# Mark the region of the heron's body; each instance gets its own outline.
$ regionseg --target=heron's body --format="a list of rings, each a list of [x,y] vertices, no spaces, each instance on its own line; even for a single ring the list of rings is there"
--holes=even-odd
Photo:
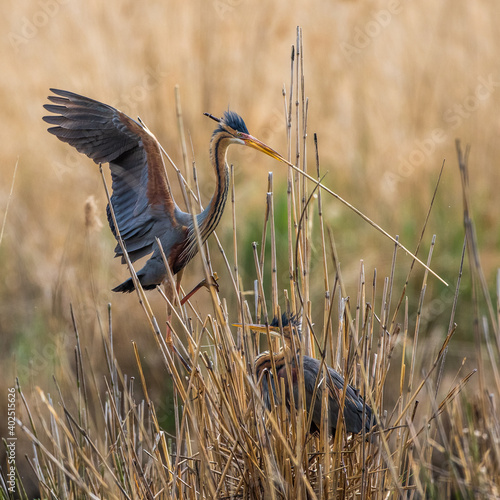
[[[284,379],[285,392],[284,397],[288,408],[290,408],[291,398],[290,387],[293,393],[293,400],[297,409],[299,402],[299,374],[297,364],[297,357],[292,340],[293,329],[300,338],[300,326],[294,319],[290,320],[285,313],[282,319],[283,333],[286,345],[277,353],[264,352],[257,357],[255,361],[256,376],[262,380],[262,389],[264,401],[267,407],[271,409],[271,391],[276,402],[278,397],[276,386],[280,385],[281,381],[275,382],[271,363],[274,362],[278,379]],[[330,434],[335,434],[345,382],[344,378],[332,368],[327,366],[327,375],[323,376],[321,361],[304,355],[302,364],[305,395],[305,407],[308,412],[312,411],[311,422],[311,432],[316,432],[321,428],[323,391],[325,385],[328,392],[328,429]],[[366,404],[356,389],[348,384],[345,390],[345,397],[343,414],[345,428],[348,433],[358,433],[362,431],[364,422],[366,432],[369,432],[374,423],[370,406]],[[278,322],[276,317],[270,325],[271,330],[278,331]],[[252,329],[266,330],[262,326],[250,325]],[[287,355],[289,360],[290,374],[287,373],[286,360]]]
[[[327,367],[328,375],[325,379],[320,375],[319,384],[314,401],[312,400],[318,373],[321,368],[321,361],[307,356],[303,356],[304,387],[306,400],[305,408],[312,412],[311,423],[311,432],[319,431],[321,425],[322,393],[322,384],[326,383],[328,393],[328,429],[331,434],[335,434],[341,400],[345,382],[342,376],[331,367]],[[358,433],[362,431],[364,418],[366,433],[370,430],[372,424],[371,420],[372,412],[370,406],[364,403],[363,399],[352,385],[347,385],[344,406],[344,423],[347,432]],[[298,376],[295,356],[292,357],[290,365],[292,379],[290,384],[288,379],[285,362],[285,352],[274,354],[274,358],[278,379],[284,378],[286,404],[290,408],[290,387],[293,387],[293,398],[296,408],[299,402],[299,395]],[[264,353],[261,359],[257,358],[256,363],[257,376],[260,377],[264,370],[268,371],[270,381],[275,401],[277,397],[276,386],[272,373],[269,353]],[[266,406],[270,409],[271,404],[268,377],[264,376],[262,380],[262,389]]]
[[[112,176],[112,191],[111,202],[121,236],[128,254],[132,262],[151,253],[151,257],[137,274],[143,288],[151,289],[162,283],[168,275],[156,238],[160,241],[173,275],[181,271],[196,253],[198,249],[192,216],[179,208],[172,196],[166,175],[160,145],[152,133],[141,123],[137,122],[115,108],[89,98],[66,91],[51,89],[54,94],[48,97],[53,104],[43,106],[54,115],[44,117],[45,122],[56,125],[48,130],[62,141],[68,143],[97,163],[109,163]],[[218,224],[226,203],[229,185],[226,152],[230,144],[238,144],[251,146],[277,159],[281,159],[280,155],[249,135],[245,123],[236,113],[226,112],[212,136],[210,147],[210,158],[216,174],[216,188],[210,203],[196,218],[202,241],[206,240]],[[118,292],[130,292],[135,289],[131,278],[112,289]],[[118,236],[108,204],[107,213],[110,228],[118,241]],[[119,244],[115,247],[115,256],[121,256],[123,261],[123,252]]]

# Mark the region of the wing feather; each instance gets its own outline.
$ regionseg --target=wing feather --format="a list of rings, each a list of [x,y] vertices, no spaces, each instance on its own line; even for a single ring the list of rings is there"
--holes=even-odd
[[[113,107],[83,96],[63,90],[51,89],[54,95],[48,97],[52,104],[47,104],[43,107],[52,114],[42,118],[53,127],[47,130],[62,141],[71,145],[97,163],[109,163],[112,176],[112,195],[111,200],[120,232],[128,252],[133,261],[151,252],[157,235],[156,229],[160,226],[165,227],[166,218],[171,226],[176,225],[175,214],[176,205],[172,197],[166,176],[160,146],[156,139],[144,126]],[[108,205],[107,210],[108,221],[113,234],[118,237]],[[118,244],[115,250],[117,256],[123,254]]]

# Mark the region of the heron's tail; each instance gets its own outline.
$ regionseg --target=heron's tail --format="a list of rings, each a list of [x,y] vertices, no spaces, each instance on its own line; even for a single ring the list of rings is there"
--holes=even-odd
[[[135,287],[132,279],[130,278],[111,290],[114,292],[130,293],[135,290]]]
[[[111,290],[114,292],[130,293],[135,290],[135,286],[133,281],[132,278],[130,278]],[[148,290],[156,288],[156,284],[145,285],[141,283],[144,290]]]

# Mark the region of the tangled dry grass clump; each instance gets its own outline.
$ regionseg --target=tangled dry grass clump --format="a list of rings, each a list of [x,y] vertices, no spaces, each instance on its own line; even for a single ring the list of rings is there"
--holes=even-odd
[[[315,173],[319,183],[311,184],[297,171],[288,169],[287,215],[288,237],[285,256],[276,243],[275,190],[271,173],[267,192],[262,194],[263,216],[262,246],[252,245],[256,282],[249,301],[238,268],[239,247],[236,187],[232,182],[233,246],[228,250],[214,237],[233,285],[227,289],[208,289],[213,313],[203,313],[192,300],[183,307],[175,307],[173,328],[177,346],[190,369],[181,364],[168,348],[148,295],[141,290],[137,293],[147,327],[154,340],[168,379],[173,383],[174,432],[170,434],[161,427],[157,402],[151,396],[140,347],[134,342],[135,374],[123,373],[116,355],[111,307],[107,320],[99,319],[106,374],[103,382],[96,377],[96,363],[82,347],[81,318],[72,314],[75,337],[74,366],[66,372],[65,388],[55,379],[56,396],[39,386],[32,397],[19,383],[16,390],[24,408],[17,425],[29,438],[34,452],[27,459],[37,478],[41,498],[366,498],[496,498],[500,492],[500,424],[498,416],[500,334],[498,327],[499,302],[492,304],[480,264],[468,188],[468,155],[456,144],[463,187],[465,235],[463,259],[453,284],[454,293],[449,310],[449,328],[436,347],[418,338],[428,281],[434,279],[427,269],[418,279],[415,259],[406,269],[399,259],[401,249],[393,245],[391,273],[383,279],[360,263],[357,289],[350,290],[344,281],[333,232],[322,216],[326,196],[319,186],[322,173],[316,139],[316,166],[307,168],[306,159],[308,101],[305,96],[301,38],[295,48],[290,86],[284,97],[290,160],[293,150],[298,168]],[[355,387],[374,411],[377,426],[368,440],[344,432],[341,412],[335,437],[328,436],[326,421],[317,434],[310,434],[305,398],[300,398],[298,411],[287,411],[284,384],[277,387],[278,397],[269,411],[261,397],[262,381],[255,376],[254,359],[264,348],[277,352],[281,343],[231,324],[268,323],[284,309],[302,319],[303,333],[300,353],[323,359]],[[455,318],[465,257],[467,254],[474,292],[477,373],[458,371],[452,380],[443,376],[447,353],[454,346]],[[207,245],[199,250],[207,278],[213,273]],[[407,277],[402,287],[396,285],[395,271],[402,266]],[[289,275],[288,289],[279,291],[278,272]],[[477,393],[467,392],[467,384],[473,376],[479,380]],[[311,283],[322,282],[323,297],[311,294]],[[16,490],[21,498],[28,498],[18,474]],[[430,267],[435,240],[433,236],[425,263]],[[228,309],[228,295],[236,296],[237,310]],[[304,378],[299,368],[296,382],[303,392]],[[1,493],[10,496],[2,473]],[[395,348],[402,351],[400,362],[394,363]],[[325,384],[316,393],[326,402]],[[313,316],[323,318],[320,326],[313,325]],[[312,258],[321,263],[312,274]],[[427,237],[424,224],[419,241]],[[418,297],[409,297],[414,289],[420,290]]]

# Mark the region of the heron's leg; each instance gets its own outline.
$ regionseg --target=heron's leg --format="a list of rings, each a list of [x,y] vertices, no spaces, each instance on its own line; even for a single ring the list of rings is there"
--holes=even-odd
[[[180,302],[181,306],[185,304],[185,302],[191,298],[200,288],[205,287],[208,289],[212,286],[216,287],[217,292],[219,291],[218,278],[217,273],[214,272],[210,277],[209,280],[205,278],[197,285],[187,294],[182,298]]]
[[[184,269],[181,269],[176,275],[176,287],[177,297],[179,297],[180,291],[181,280],[183,275]],[[182,306],[182,302],[181,300],[181,304]]]

